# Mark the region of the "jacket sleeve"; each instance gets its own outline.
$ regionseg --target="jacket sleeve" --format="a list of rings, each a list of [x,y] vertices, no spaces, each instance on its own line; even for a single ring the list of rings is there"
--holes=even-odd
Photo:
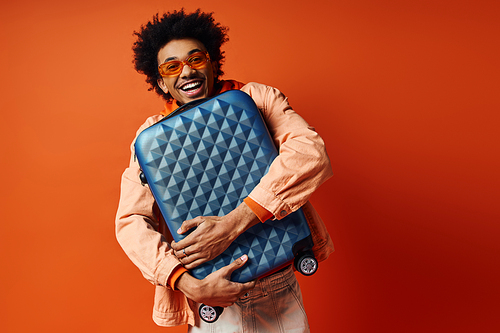
[[[241,89],[249,94],[254,100],[262,113],[272,137],[279,151],[278,157],[273,161],[268,172],[250,194],[250,198],[273,214],[275,218],[280,219],[295,211],[305,204],[316,189],[333,174],[324,142],[314,128],[308,125],[306,121],[295,112],[288,103],[287,99],[278,89],[255,83],[250,83]]]
[[[162,228],[160,228],[156,211],[154,199],[148,187],[141,184],[139,178],[140,168],[134,157],[133,143],[131,147],[132,155],[128,168],[122,174],[120,200],[115,222],[117,240],[127,255],[142,273],[145,278],[153,284],[167,287],[167,281],[174,270],[181,264],[175,256],[165,236],[159,232]],[[142,129],[155,122],[149,119],[137,132],[141,133]]]

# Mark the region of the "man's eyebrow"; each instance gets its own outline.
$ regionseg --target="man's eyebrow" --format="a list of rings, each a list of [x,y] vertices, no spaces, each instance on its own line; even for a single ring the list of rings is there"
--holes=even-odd
[[[195,48],[197,49],[194,49],[188,52],[188,56],[189,56],[195,53],[199,52],[203,52],[202,50]],[[166,59],[165,59],[163,63],[165,63],[169,61],[175,60],[179,59],[176,57],[170,57]]]

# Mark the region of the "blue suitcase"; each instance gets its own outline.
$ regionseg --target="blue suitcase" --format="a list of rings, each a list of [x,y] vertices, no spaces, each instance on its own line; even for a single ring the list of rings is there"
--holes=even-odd
[[[140,133],[135,142],[135,153],[142,171],[141,180],[148,184],[174,240],[178,242],[189,234],[179,235],[175,232],[184,221],[199,216],[223,216],[235,209],[260,181],[278,153],[259,110],[250,96],[238,90],[231,90],[210,99],[195,101],[187,104]],[[311,251],[313,244],[309,228],[304,213],[300,209],[281,220],[271,220],[255,225],[242,234],[218,257],[191,270],[193,276],[200,279],[247,253],[249,259],[245,266],[235,271],[231,277],[232,281],[244,283],[269,274],[293,262],[297,270],[306,275],[311,275],[317,270],[318,264]],[[218,309],[200,309],[200,314],[205,321],[215,321],[220,314]]]

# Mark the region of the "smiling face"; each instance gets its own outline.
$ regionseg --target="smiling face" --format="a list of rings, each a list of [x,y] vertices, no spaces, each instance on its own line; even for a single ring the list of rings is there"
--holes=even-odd
[[[163,77],[157,80],[159,87],[166,93],[170,93],[173,98],[179,102],[180,105],[197,99],[209,97],[212,95],[214,84],[214,73],[216,73],[216,69],[214,64],[208,60],[205,66],[200,69],[193,69],[187,65],[183,65],[182,71],[178,76],[168,77]],[[162,64],[168,61],[174,60],[183,61],[195,52],[205,52],[206,50],[202,43],[195,39],[182,39],[180,40],[172,40],[160,49],[157,56],[158,64]]]

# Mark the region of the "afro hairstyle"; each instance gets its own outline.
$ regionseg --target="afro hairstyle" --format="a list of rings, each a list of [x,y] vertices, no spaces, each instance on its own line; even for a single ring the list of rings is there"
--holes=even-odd
[[[157,55],[161,48],[171,41],[181,39],[192,38],[201,42],[207,50],[210,56],[211,61],[216,63],[215,83],[219,82],[219,78],[224,73],[221,69],[224,59],[224,53],[220,48],[228,39],[227,32],[228,28],[215,21],[212,17],[213,13],[204,13],[199,9],[192,13],[185,13],[184,8],[179,11],[167,12],[160,17],[157,13],[151,21],[141,27],[140,32],[134,31],[134,35],[138,37],[133,45],[134,58],[133,62],[136,71],[147,76],[146,81],[150,86],[148,90],[153,90],[167,101],[173,100],[172,96],[168,93],[164,93],[158,85],[156,80],[161,79],[158,69]]]

